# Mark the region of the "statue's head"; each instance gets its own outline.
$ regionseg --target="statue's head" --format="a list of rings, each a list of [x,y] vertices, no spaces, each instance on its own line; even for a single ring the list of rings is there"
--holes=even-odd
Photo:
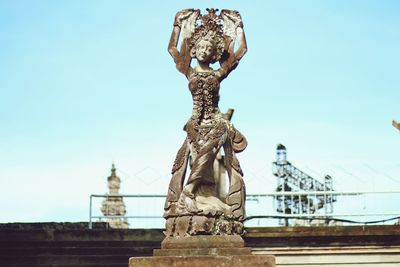
[[[209,13],[206,15],[201,16],[202,25],[196,25],[195,30],[191,38],[190,42],[191,52],[191,56],[197,59],[198,61],[206,63],[214,63],[219,61],[224,51],[224,39],[223,34],[222,25],[219,21],[220,19],[215,12],[219,10],[211,9],[206,9]]]
[[[196,58],[198,61],[206,63],[214,63],[218,61],[221,57],[224,50],[224,43],[223,38],[210,31],[211,32],[207,32],[205,36],[201,36],[193,45],[191,52],[192,57]]]

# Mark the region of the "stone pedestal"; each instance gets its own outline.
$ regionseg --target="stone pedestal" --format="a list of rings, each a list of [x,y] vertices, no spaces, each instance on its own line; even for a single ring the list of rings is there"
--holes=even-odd
[[[154,257],[134,257],[129,259],[129,267],[159,267],[163,266],[180,267],[188,266],[193,267],[209,267],[213,266],[222,267],[273,267],[275,266],[275,260],[274,256],[266,255],[252,255],[250,248],[244,246],[244,241],[239,235],[223,236],[212,236],[198,235],[200,236],[176,237],[168,237],[164,239],[161,245],[161,249],[155,249],[153,253]]]

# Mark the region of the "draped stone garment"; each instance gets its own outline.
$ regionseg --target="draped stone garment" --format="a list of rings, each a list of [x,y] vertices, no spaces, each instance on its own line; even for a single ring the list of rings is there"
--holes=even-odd
[[[219,150],[223,147],[225,155],[225,165],[229,179],[229,191],[226,199],[219,200],[230,207],[230,212],[237,220],[243,220],[244,216],[245,186],[242,178],[243,174],[235,154],[244,150],[247,145],[247,141],[241,133],[233,127],[230,121],[224,118],[218,109],[220,82],[221,76],[218,71],[202,72],[197,72],[193,70],[188,74],[189,84],[189,89],[191,93],[193,101],[193,109],[191,117],[185,126],[187,136],[177,154],[172,170],[172,176],[165,205],[165,212],[164,217],[176,216],[181,212],[177,210],[177,203],[183,188],[188,164],[191,160],[191,170],[186,182],[187,185],[194,182],[198,183],[194,192],[196,200],[200,197],[211,197],[216,198],[216,186],[213,173],[213,164]],[[204,213],[216,211],[209,211],[205,210]]]

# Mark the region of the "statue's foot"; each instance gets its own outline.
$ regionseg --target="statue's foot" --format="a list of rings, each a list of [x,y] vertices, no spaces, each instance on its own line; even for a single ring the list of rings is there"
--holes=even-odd
[[[185,212],[184,211],[191,213],[197,213],[203,211],[199,209],[198,210],[195,199],[194,194],[185,189],[184,189],[181,194],[178,201],[178,210]]]

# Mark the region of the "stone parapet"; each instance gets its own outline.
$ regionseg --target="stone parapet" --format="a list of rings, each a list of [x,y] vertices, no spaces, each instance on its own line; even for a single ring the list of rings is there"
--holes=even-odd
[[[231,256],[181,256],[159,257],[151,257],[131,258],[129,263],[129,267],[162,267],[166,266],[173,267],[203,267],[207,266],[220,267],[271,267],[275,266],[275,260],[273,256],[259,255],[235,255]]]

